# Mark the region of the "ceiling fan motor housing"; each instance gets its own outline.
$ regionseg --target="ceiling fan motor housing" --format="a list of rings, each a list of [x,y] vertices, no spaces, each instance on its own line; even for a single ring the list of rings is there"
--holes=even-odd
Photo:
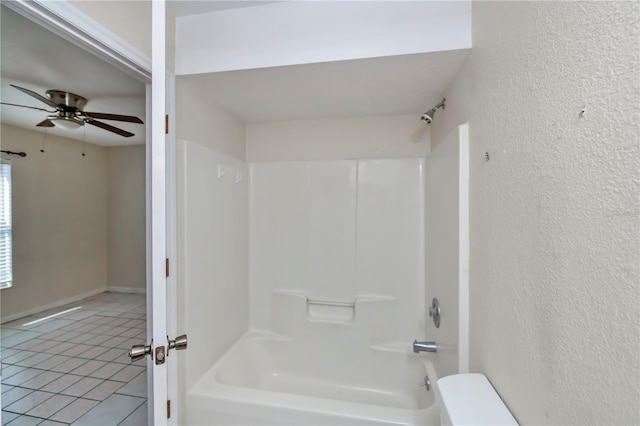
[[[46,96],[60,108],[62,108],[65,112],[69,112],[78,111],[82,112],[87,103],[87,99],[81,96],[71,93],[63,91],[57,90],[46,90]]]

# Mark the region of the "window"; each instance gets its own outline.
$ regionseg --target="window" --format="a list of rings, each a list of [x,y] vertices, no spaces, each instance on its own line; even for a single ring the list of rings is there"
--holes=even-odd
[[[11,162],[2,158],[0,161],[0,289],[8,288],[12,286],[12,222],[11,199]]]

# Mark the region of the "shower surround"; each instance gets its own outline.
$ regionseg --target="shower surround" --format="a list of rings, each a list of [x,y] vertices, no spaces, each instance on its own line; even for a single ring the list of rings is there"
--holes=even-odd
[[[184,360],[186,396],[186,419],[188,423],[296,422],[315,413],[317,420],[344,423],[378,421],[389,424],[437,419],[436,393],[421,385],[427,375],[436,379],[431,357],[412,354],[410,342],[425,335],[424,254],[424,158],[412,158],[246,163],[195,143],[182,141],[179,148],[183,191],[180,202],[185,216],[183,233],[185,256],[182,273],[188,285],[181,296],[189,310],[180,313],[194,343]],[[255,412],[259,407],[266,411],[256,417],[246,418],[247,411]]]
[[[250,296],[251,328],[264,329],[273,317],[273,291],[288,290],[304,295],[307,299],[306,315],[291,321],[320,320],[334,322],[349,322],[360,313],[355,310],[355,300],[365,297],[388,298],[384,322],[388,334],[374,343],[408,343],[421,331],[424,308],[424,204],[423,159],[386,159],[255,163],[251,165],[250,212]]]

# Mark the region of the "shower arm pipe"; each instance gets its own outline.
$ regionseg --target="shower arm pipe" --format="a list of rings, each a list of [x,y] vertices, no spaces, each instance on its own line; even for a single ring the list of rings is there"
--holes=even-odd
[[[435,112],[438,108],[446,109],[446,97],[445,97],[435,106],[431,109]]]

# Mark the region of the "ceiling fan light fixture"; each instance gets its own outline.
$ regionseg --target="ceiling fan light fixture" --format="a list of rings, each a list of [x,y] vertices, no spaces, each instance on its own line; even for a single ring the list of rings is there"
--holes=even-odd
[[[84,121],[80,119],[73,117],[63,117],[54,115],[47,118],[52,121],[56,127],[59,127],[67,129],[76,129],[84,125]]]

